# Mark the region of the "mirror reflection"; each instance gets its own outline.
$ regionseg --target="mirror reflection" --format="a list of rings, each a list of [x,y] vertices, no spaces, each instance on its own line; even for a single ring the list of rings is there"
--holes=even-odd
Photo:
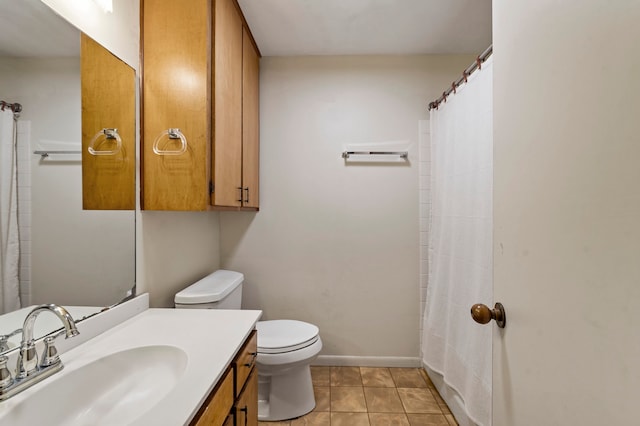
[[[0,336],[21,328],[24,318],[34,305],[51,302],[68,307],[74,318],[78,319],[121,301],[133,292],[135,280],[135,211],[114,209],[132,209],[135,191],[135,76],[133,70],[106,51],[101,55],[116,60],[126,68],[124,85],[131,93],[123,107],[109,106],[125,112],[125,123],[110,125],[99,122],[100,112],[93,107],[93,120],[103,127],[120,127],[124,147],[115,158],[100,157],[101,163],[108,166],[99,171],[89,170],[94,176],[90,193],[97,195],[98,203],[104,201],[108,181],[118,181],[117,189],[111,191],[111,198],[126,192],[127,204],[95,206],[83,211],[83,164],[87,175],[87,161],[83,161],[83,92],[93,87],[104,91],[105,79],[91,78],[81,86],[80,32],[38,0],[0,1],[3,30],[0,34],[0,100],[4,101],[4,111],[0,111],[0,247]],[[38,337],[50,332],[43,317],[34,335]],[[21,111],[15,114],[11,106],[21,104]],[[127,177],[124,181],[115,175],[124,171]],[[110,149],[106,140],[100,150]],[[19,343],[21,335],[9,340]],[[119,94],[109,99],[122,99]]]

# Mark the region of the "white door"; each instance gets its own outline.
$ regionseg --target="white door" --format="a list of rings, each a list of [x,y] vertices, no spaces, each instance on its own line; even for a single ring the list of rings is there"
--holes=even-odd
[[[640,0],[544,0],[528,1],[494,0],[494,298],[506,308],[506,329],[498,329],[494,322],[493,407],[493,426],[546,425],[640,425],[640,207]]]

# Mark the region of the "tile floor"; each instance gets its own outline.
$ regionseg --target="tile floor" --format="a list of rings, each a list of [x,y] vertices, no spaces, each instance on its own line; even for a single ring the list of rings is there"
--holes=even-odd
[[[457,425],[456,421],[424,371],[418,368],[329,367],[311,367],[317,407],[310,413],[294,420],[281,422],[258,422],[263,426],[434,426],[448,426]]]

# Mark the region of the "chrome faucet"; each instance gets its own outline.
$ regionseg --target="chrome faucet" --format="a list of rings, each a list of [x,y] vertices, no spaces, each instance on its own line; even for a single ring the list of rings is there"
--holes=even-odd
[[[65,328],[66,339],[79,334],[73,318],[65,308],[52,304],[46,304],[35,307],[26,317],[22,329],[22,339],[18,356],[15,378],[12,378],[6,366],[7,356],[0,356],[0,401],[7,399],[61,370],[63,366],[54,344],[55,336],[50,336],[44,339],[45,349],[39,364],[33,337],[33,331],[35,320],[40,313],[48,311],[54,313],[61,321]]]

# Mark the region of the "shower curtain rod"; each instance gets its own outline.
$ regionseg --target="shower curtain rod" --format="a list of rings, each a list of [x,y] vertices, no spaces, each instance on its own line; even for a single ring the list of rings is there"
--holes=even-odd
[[[22,105],[18,103],[10,103],[0,100],[0,109],[4,111],[6,107],[11,109],[13,113],[20,113],[22,110]]]
[[[477,57],[474,63],[473,63],[463,71],[462,77],[452,83],[451,87],[446,90],[439,98],[429,104],[428,110],[437,109],[442,102],[446,102],[447,97],[452,93],[455,93],[457,89],[464,83],[466,83],[468,77],[475,71],[481,68],[483,63],[491,56],[492,52],[492,44],[486,50]]]

